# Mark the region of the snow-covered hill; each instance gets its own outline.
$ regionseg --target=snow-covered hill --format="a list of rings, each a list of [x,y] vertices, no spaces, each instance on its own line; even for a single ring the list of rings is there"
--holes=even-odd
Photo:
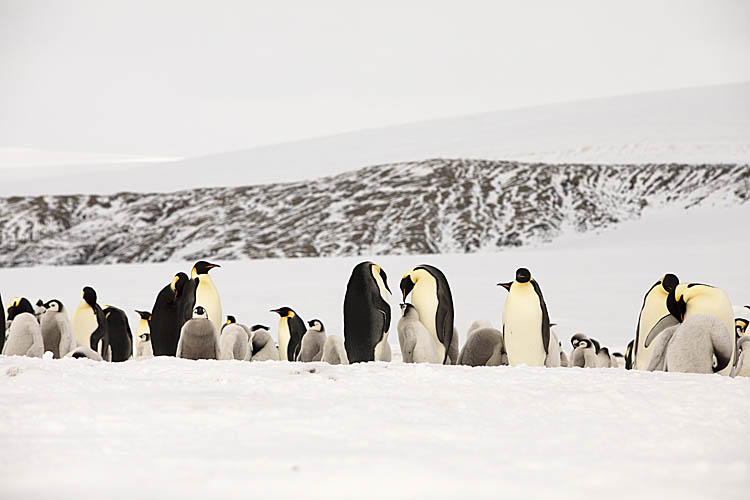
[[[0,254],[4,255],[2,266],[57,264],[156,262],[178,259],[195,260],[208,255],[220,260],[283,257],[348,256],[376,254],[427,254],[487,251],[553,240],[569,231],[585,232],[636,218],[648,207],[737,206],[750,201],[750,165],[657,165],[635,166],[553,165],[464,160],[431,160],[419,162],[376,166],[312,181],[270,185],[189,190],[172,193],[22,197],[0,199]]]
[[[691,164],[750,163],[750,82],[648,93],[500,111],[355,132],[171,162],[162,162],[145,165],[134,163],[44,165],[3,169],[0,196],[48,194],[110,194],[122,191],[147,192],[168,192],[191,188],[238,186],[306,180],[379,164],[421,161],[431,158],[456,158],[554,163],[628,164],[678,163]]]

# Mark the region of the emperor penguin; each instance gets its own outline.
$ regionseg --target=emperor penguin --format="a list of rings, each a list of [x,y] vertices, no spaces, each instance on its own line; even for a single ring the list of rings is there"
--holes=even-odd
[[[650,287],[644,297],[636,329],[636,334],[632,354],[635,369],[644,371],[648,367],[651,350],[651,344],[656,336],[666,328],[676,324],[667,307],[667,298],[669,294],[680,282],[675,274],[666,274]]]
[[[249,349],[252,353],[251,340],[246,329],[235,321],[230,323],[229,321],[223,325],[221,333],[219,337],[219,342],[221,355],[219,359],[226,360],[244,360]]]
[[[321,361],[323,356],[323,352],[327,336],[323,323],[318,318],[308,322],[309,327],[302,338],[300,351],[297,360],[303,362],[310,362]]]
[[[750,330],[748,330],[748,325],[750,325],[750,306],[734,306],[735,328],[736,337],[738,338],[743,336],[750,335]]]
[[[624,354],[625,368],[626,370],[630,370],[634,368],[633,357],[633,347],[636,340],[632,340],[627,344],[625,355]]]
[[[290,307],[282,307],[277,309],[271,310],[271,312],[277,313],[280,317],[278,329],[278,345],[280,360],[285,361],[294,361],[299,353],[302,339],[307,330],[304,322]]]
[[[126,313],[122,310],[113,306],[105,305],[103,310],[106,321],[112,362],[120,362],[128,360],[132,357],[133,349],[133,342],[132,333]]]
[[[449,356],[455,331],[454,320],[454,307],[450,287],[446,278],[442,271],[433,266],[427,265],[420,265],[407,272],[403,277],[400,283],[403,301],[406,302],[406,297],[411,293],[411,302],[419,316],[419,320],[430,334],[443,364],[457,363],[457,359],[451,360]]]
[[[272,337],[269,332],[269,327],[257,324],[250,327],[252,335],[250,343],[244,359],[247,361],[265,361],[270,360],[279,361],[279,352]]]
[[[737,360],[731,374],[732,377],[741,376],[750,377],[750,336],[742,336],[737,341]]]
[[[148,358],[153,357],[153,352],[151,340],[150,322],[151,318],[151,313],[147,311],[141,311],[137,310],[135,311],[139,316],[139,320],[136,329],[136,358]]]
[[[0,352],[1,354],[4,347],[6,334],[6,325],[5,308],[4,308],[1,295],[0,296]]]
[[[219,360],[221,354],[220,349],[218,332],[213,322],[208,318],[208,314],[203,306],[199,305],[195,307],[193,318],[185,322],[181,330],[176,355],[179,358],[195,360],[204,359],[208,359]]]
[[[722,344],[731,338],[724,333],[726,328],[719,319],[714,316],[703,314],[697,314],[686,318],[680,325],[667,328],[655,341],[651,358],[648,369],[652,371],[658,371],[711,374],[716,371],[722,359],[717,357],[715,353],[723,351],[732,352],[732,348]]]
[[[548,345],[547,354],[544,365],[545,367],[556,368],[561,367],[562,357],[563,354],[560,341],[554,331],[550,328],[550,335]]]
[[[205,261],[199,261],[194,266],[192,270],[192,278],[198,280],[195,295],[195,306],[202,306],[208,314],[208,318],[213,322],[217,331],[221,331],[223,317],[221,303],[218,291],[215,286],[209,274],[210,269],[221,267],[219,265],[210,263]]]
[[[493,327],[489,321],[483,320],[473,322],[468,330],[466,340],[457,360],[457,365],[474,366],[497,366],[508,363],[503,363],[503,355],[502,332]]]
[[[67,311],[61,301],[53,299],[46,302],[44,305],[46,312],[42,314],[40,326],[43,339],[45,352],[51,350],[54,359],[62,358],[77,347],[71,321],[68,316]]]
[[[391,321],[390,292],[385,271],[379,266],[372,262],[361,262],[355,266],[347,284],[343,307],[344,319],[344,343],[348,361],[352,363],[375,361],[389,361],[391,356],[388,338]]]
[[[726,329],[726,333],[714,324],[705,323],[695,324],[689,331],[698,333],[702,324],[706,329],[701,332],[710,338],[713,348],[713,357],[715,361],[714,372],[724,375],[730,375],[735,358],[736,343],[734,314],[730,299],[723,290],[709,285],[693,283],[679,283],[669,294],[667,298],[667,306],[670,313],[679,321],[684,324],[691,316],[702,315],[714,316]],[[677,327],[676,336],[680,333],[681,327]]]
[[[38,299],[34,306],[33,305],[34,310],[34,314],[38,322],[41,323],[41,317],[46,311],[45,307],[44,306],[44,302],[42,299]]]
[[[509,291],[504,304],[502,316],[503,331],[503,343],[511,366],[525,364],[529,366],[544,366],[549,352],[550,334],[550,322],[548,313],[541,289],[527,268],[519,268],[516,272],[515,281],[497,284]]]
[[[99,352],[103,359],[108,361],[110,357],[109,336],[107,330],[107,325],[103,310],[97,302],[97,295],[94,289],[88,286],[83,289],[83,299],[79,305],[74,311],[71,319],[76,340],[78,344],[88,346],[93,350]]]
[[[402,316],[397,325],[399,343],[404,363],[424,363],[443,364],[445,358],[444,353],[438,350],[437,344],[434,340],[432,335],[422,323],[417,310],[412,304],[405,303],[401,305],[402,312]]]
[[[618,352],[613,352],[612,356],[615,361],[615,368],[624,369],[625,367],[625,359],[622,353]]]
[[[599,368],[598,360],[594,344],[586,335],[579,333],[570,338],[573,349],[569,361],[569,367],[592,368]]]
[[[348,365],[349,361],[347,355],[344,344],[344,340],[342,336],[338,335],[328,335],[323,350],[322,361],[334,365]]]
[[[11,323],[8,334],[8,337],[3,349],[2,354],[9,356],[16,356],[43,357],[44,353],[44,344],[39,323],[36,318],[34,309],[30,302],[25,298],[13,298],[8,306],[7,316]]]
[[[159,293],[153,306],[149,323],[153,356],[175,356],[181,329],[185,322],[192,318],[195,301],[196,280],[190,280],[185,273],[179,272],[174,277],[171,283],[165,286]]]

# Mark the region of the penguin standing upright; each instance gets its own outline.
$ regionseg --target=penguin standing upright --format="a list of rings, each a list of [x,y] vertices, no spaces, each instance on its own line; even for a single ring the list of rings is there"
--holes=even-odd
[[[307,330],[304,322],[290,307],[283,307],[269,311],[279,314],[280,317],[278,331],[279,356],[281,361],[294,361],[299,353],[303,336]]]
[[[569,367],[592,368],[599,368],[598,359],[594,343],[584,334],[578,333],[571,338],[571,343],[573,347],[569,361]]]
[[[251,339],[244,359],[247,361],[266,361],[270,360],[279,361],[279,353],[267,326],[257,324],[250,327]]]
[[[323,349],[322,361],[334,365],[345,365],[349,364],[348,357],[345,349],[343,336],[337,335],[328,335]]]
[[[680,282],[675,274],[666,274],[660,280],[653,284],[644,297],[636,329],[636,334],[632,354],[634,368],[640,370],[646,370],[649,361],[653,339],[664,329],[675,324],[666,304],[668,295]]]
[[[221,354],[220,349],[218,332],[213,323],[208,317],[207,311],[201,306],[196,306],[193,317],[183,325],[181,331],[176,353],[176,357],[193,360],[206,359],[219,360]]]
[[[630,370],[634,368],[633,357],[633,352],[635,340],[631,340],[627,345],[625,354],[624,356],[625,366],[624,366],[626,370]]]
[[[196,280],[190,280],[185,273],[179,272],[174,277],[171,283],[163,288],[159,293],[152,309],[151,318],[149,323],[153,356],[175,356],[181,329],[185,322],[192,318],[195,296]]]
[[[73,331],[73,326],[61,301],[55,299],[47,301],[44,305],[46,311],[41,317],[40,326],[45,347],[45,351],[51,351],[55,359],[64,357],[77,346]]]
[[[355,266],[349,279],[344,300],[344,345],[349,363],[376,361],[384,361],[391,356],[388,344],[388,337],[391,321],[390,292],[385,271],[379,266],[371,262],[362,262]]]
[[[722,375],[730,375],[735,358],[736,351],[734,314],[730,299],[723,290],[709,285],[693,283],[681,283],[671,290],[667,298],[667,306],[670,313],[683,324],[678,327],[674,334],[675,338],[680,338],[682,328],[687,320],[693,316],[706,315],[714,317],[726,328],[726,333],[714,325],[708,325],[702,329],[696,325],[690,331],[710,336],[713,347],[713,355],[716,361],[713,371]]]
[[[419,320],[419,315],[415,307],[411,304],[402,304],[402,317],[397,324],[397,328],[400,348],[402,353],[402,358],[404,363],[427,363],[442,364],[444,360],[444,356],[438,351],[437,345],[434,341],[431,334]]]
[[[213,322],[217,332],[221,332],[223,317],[221,303],[218,291],[215,286],[212,279],[208,273],[211,269],[220,267],[219,265],[210,263],[205,261],[199,261],[193,266],[191,278],[198,280],[195,295],[195,307],[202,306],[206,311],[209,319]]]
[[[411,292],[411,302],[419,314],[419,320],[432,335],[443,364],[452,364],[458,361],[448,358],[455,330],[454,321],[454,307],[450,287],[444,274],[438,269],[429,265],[420,265],[407,272],[401,280],[400,285],[404,302]]]
[[[142,358],[153,357],[150,328],[151,313],[147,311],[141,311],[137,310],[135,311],[139,316],[139,321],[136,330],[136,358]]]
[[[219,337],[219,342],[221,355],[219,359],[226,360],[241,360],[245,359],[248,351],[252,352],[252,332],[243,325],[237,323],[234,316],[228,316],[227,322],[222,326],[222,330]]]
[[[323,323],[318,318],[308,322],[309,328],[302,338],[300,351],[297,360],[303,362],[314,362],[322,360],[323,352],[327,336]]]
[[[126,361],[132,357],[132,351],[133,343],[132,334],[126,314],[120,309],[113,306],[104,306],[103,311],[107,325],[107,330],[111,352],[111,361],[116,362]]]
[[[93,350],[98,352],[104,360],[111,360],[110,355],[109,338],[107,330],[106,319],[102,309],[97,302],[97,295],[94,289],[88,286],[83,289],[83,299],[72,315],[72,324],[78,345],[88,346]]]
[[[515,281],[506,283],[499,283],[498,286],[502,286],[510,292],[506,298],[502,314],[503,332],[503,343],[508,356],[508,361],[511,366],[523,364],[530,366],[544,366],[549,351],[550,335],[550,324],[548,312],[540,287],[532,277],[530,271],[525,268],[519,268],[516,272]]]
[[[8,320],[12,321],[8,333],[8,338],[1,353],[8,356],[17,356],[42,357],[44,353],[44,343],[42,338],[41,329],[35,315],[35,310],[27,298],[13,298],[8,307]]]

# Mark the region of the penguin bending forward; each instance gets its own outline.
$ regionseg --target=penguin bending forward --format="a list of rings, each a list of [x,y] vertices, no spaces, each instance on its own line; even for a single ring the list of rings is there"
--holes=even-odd
[[[110,347],[111,349],[111,362],[118,362],[126,361],[132,357],[133,349],[133,340],[131,331],[126,313],[122,310],[113,306],[105,306],[103,311],[106,321]]]
[[[165,286],[158,294],[153,307],[149,324],[151,345],[154,356],[175,356],[182,326],[192,317],[195,303],[195,293],[197,285],[197,280],[191,280],[185,273],[179,272],[174,277],[171,283]]]
[[[489,321],[483,320],[473,322],[468,331],[465,343],[458,357],[457,364],[469,366],[498,366],[503,364],[507,364],[507,357],[504,357],[504,353],[502,341],[502,332],[494,328]]]
[[[310,362],[321,361],[323,356],[323,352],[327,336],[324,326],[320,320],[315,319],[309,322],[309,328],[302,338],[300,351],[297,360],[303,362]]]
[[[46,302],[44,305],[46,312],[42,314],[40,324],[44,345],[45,351],[52,351],[54,359],[63,358],[77,346],[71,321],[68,317],[67,311],[61,301],[53,299]]]
[[[209,273],[211,269],[221,267],[217,264],[213,264],[205,261],[199,261],[194,266],[192,270],[192,279],[197,279],[197,285],[195,293],[195,307],[202,306],[206,311],[209,319],[213,322],[217,332],[221,332],[223,317],[221,303],[218,291]]]
[[[307,330],[304,322],[290,307],[282,307],[270,311],[277,313],[280,317],[278,329],[278,346],[280,360],[285,361],[295,361],[300,351],[302,339]]]
[[[646,370],[650,359],[652,342],[661,331],[676,324],[667,307],[667,298],[669,294],[680,282],[675,274],[666,274],[652,286],[645,294],[636,329],[636,334],[632,352],[633,368],[640,370]]]
[[[139,315],[139,321],[136,330],[136,358],[148,358],[153,357],[153,351],[151,341],[150,323],[151,317],[151,313],[147,311],[140,311],[136,310],[135,312]]]
[[[592,368],[598,368],[599,366],[595,346],[591,340],[585,335],[581,333],[577,333],[571,338],[571,342],[573,349],[569,361],[569,367]]]
[[[13,298],[10,303],[7,312],[7,317],[11,322],[6,343],[3,348],[2,354],[9,356],[16,356],[43,357],[44,351],[44,344],[40,326],[35,315],[35,311],[29,300],[25,298]]]
[[[109,344],[109,338],[106,319],[103,311],[97,302],[97,295],[94,289],[88,286],[83,288],[83,299],[72,315],[71,320],[76,340],[79,345],[88,346],[93,350],[99,353],[104,360],[109,361],[111,358],[111,350]]]
[[[246,361],[256,361],[279,360],[279,353],[267,326],[263,325],[254,325],[250,327],[251,335],[251,342],[249,343],[245,358]]]
[[[205,359],[211,359],[216,360],[220,359],[220,354],[219,338],[217,330],[213,323],[208,317],[207,311],[201,306],[196,306],[193,318],[186,322],[181,329],[176,355],[177,357],[194,360]]]
[[[248,350],[252,352],[252,342],[251,344],[252,333],[242,325],[237,323],[233,316],[229,316],[226,323],[222,326],[222,330],[219,339],[221,355],[219,359],[226,360],[245,360]]]
[[[428,265],[420,265],[407,272],[403,277],[400,283],[403,301],[411,293],[411,302],[419,316],[419,320],[431,335],[443,364],[451,364],[457,362],[457,358],[453,360],[449,357],[455,331],[454,318],[454,307],[450,287],[444,274],[438,268]]]
[[[389,361],[391,356],[388,337],[391,321],[390,292],[385,271],[379,266],[371,262],[362,262],[355,266],[349,279],[344,300],[344,344],[348,361],[352,363],[374,361]]]
[[[550,338],[550,320],[542,292],[537,282],[533,279],[529,270],[525,268],[519,268],[516,272],[515,281],[497,284],[509,291],[504,304],[502,316],[503,331],[503,343],[508,356],[508,361],[511,366],[525,364],[529,366],[544,366],[549,352]]]

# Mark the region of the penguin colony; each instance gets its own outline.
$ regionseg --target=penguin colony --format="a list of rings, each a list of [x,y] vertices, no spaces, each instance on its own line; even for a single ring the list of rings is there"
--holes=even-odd
[[[320,362],[343,364],[373,361],[391,361],[392,354],[388,341],[392,320],[390,301],[392,293],[385,270],[373,262],[363,262],[354,267],[343,298],[343,336],[329,334],[320,318],[306,322],[289,305],[269,310],[278,316],[278,344],[273,339],[270,327],[260,324],[247,327],[230,314],[224,322],[219,292],[208,272],[221,266],[199,260],[188,274],[179,271],[158,293],[150,311],[137,310],[138,323],[133,337],[126,312],[112,305],[99,305],[97,292],[90,286],[82,288],[82,300],[70,315],[60,299],[38,300],[33,306],[27,298],[12,298],[0,312],[0,347],[3,355],[66,357],[116,362],[156,356],[174,356],[187,359]],[[402,301],[396,328],[403,362],[475,366],[519,366],[593,368],[618,368],[654,371],[706,373],[734,376],[750,376],[750,306],[733,306],[725,291],[707,284],[681,282],[675,274],[666,274],[647,289],[637,320],[634,337],[623,354],[613,351],[585,333],[576,333],[570,340],[571,350],[567,353],[554,331],[541,286],[528,268],[517,268],[513,281],[497,283],[507,291],[498,330],[486,318],[472,323],[460,353],[451,288],[445,274],[434,266],[420,264],[404,274],[399,283]]]

